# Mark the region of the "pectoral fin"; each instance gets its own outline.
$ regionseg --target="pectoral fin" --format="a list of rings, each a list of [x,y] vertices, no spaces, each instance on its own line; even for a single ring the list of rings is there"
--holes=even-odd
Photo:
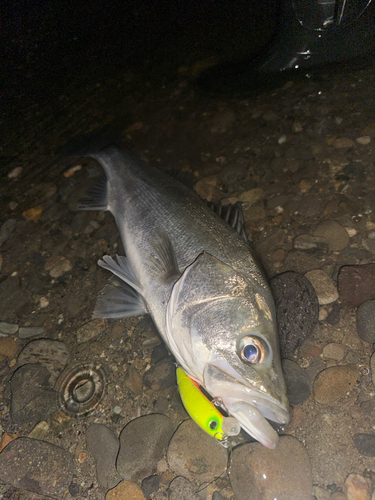
[[[148,313],[146,306],[142,297],[136,290],[120,279],[113,277],[110,282],[102,290],[99,295],[93,314],[93,318],[119,318],[142,315]]]

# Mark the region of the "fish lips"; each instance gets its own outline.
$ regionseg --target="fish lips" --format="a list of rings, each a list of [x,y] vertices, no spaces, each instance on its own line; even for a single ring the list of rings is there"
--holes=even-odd
[[[243,429],[255,439],[270,449],[276,448],[279,438],[278,434],[268,421],[271,420],[281,425],[286,425],[290,419],[289,410],[285,405],[268,394],[261,392],[255,387],[250,385],[226,361],[220,361],[213,364],[206,364],[204,371],[204,385],[208,392],[214,396],[220,398],[229,414],[237,419]]]

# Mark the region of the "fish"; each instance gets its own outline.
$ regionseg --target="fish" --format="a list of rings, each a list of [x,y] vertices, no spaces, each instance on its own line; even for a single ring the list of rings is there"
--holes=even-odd
[[[112,277],[100,293],[92,317],[105,318],[118,318],[150,314],[162,338],[186,375],[204,388],[212,397],[221,401],[228,414],[236,419],[244,431],[271,450],[278,445],[279,435],[269,421],[283,426],[289,422],[289,405],[280,359],[275,305],[268,282],[251,248],[242,236],[202,201],[196,193],[175,179],[122,149],[111,146],[86,155],[97,161],[105,174],[78,204],[80,210],[102,210],[111,212],[117,225],[126,255],[103,256],[97,264],[112,273]]]

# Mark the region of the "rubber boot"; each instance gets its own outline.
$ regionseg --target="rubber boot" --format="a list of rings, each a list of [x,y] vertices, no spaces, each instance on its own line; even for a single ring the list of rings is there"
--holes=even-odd
[[[278,28],[268,45],[255,57],[234,63],[228,63],[208,70],[200,76],[198,83],[201,88],[214,92],[251,89],[273,87],[282,81],[295,75],[304,75],[312,68],[318,68],[343,61],[347,61],[373,51],[375,46],[375,3],[368,0],[285,0],[280,7]]]

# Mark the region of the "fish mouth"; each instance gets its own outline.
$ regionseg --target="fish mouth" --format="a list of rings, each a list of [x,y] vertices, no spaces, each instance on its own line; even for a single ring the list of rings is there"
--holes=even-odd
[[[237,419],[243,429],[250,435],[266,447],[272,449],[277,447],[279,439],[279,435],[271,425],[268,420],[275,422],[281,425],[286,425],[289,421],[290,417],[287,404],[260,390],[250,384],[225,361],[213,364],[207,364],[204,369],[204,385],[208,392],[222,401],[228,413],[232,416]]]

